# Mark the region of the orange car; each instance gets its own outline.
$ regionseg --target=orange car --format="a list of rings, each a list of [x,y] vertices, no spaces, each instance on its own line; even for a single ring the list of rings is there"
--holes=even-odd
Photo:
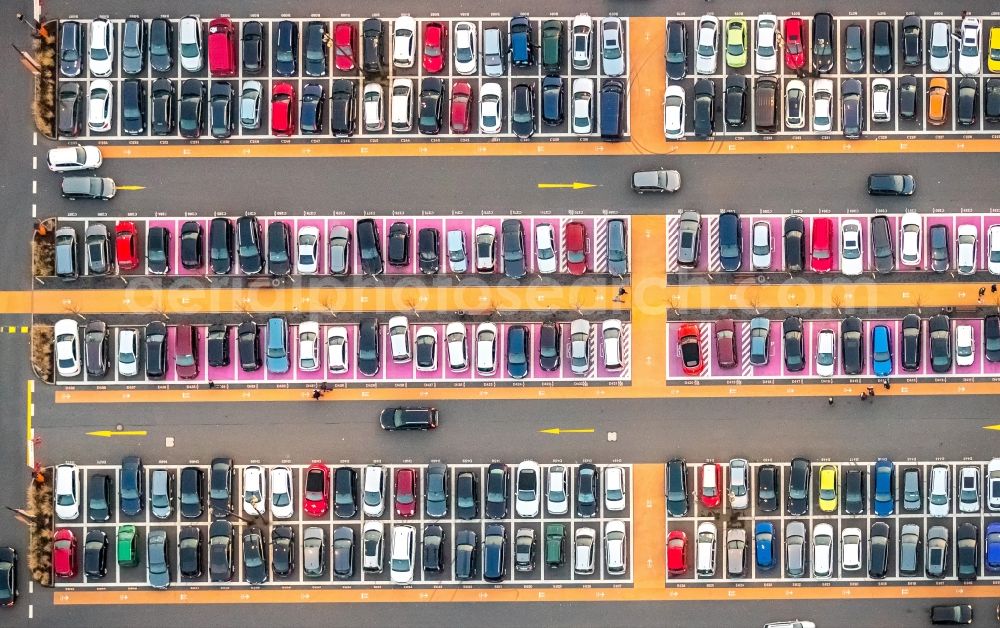
[[[928,91],[928,106],[927,113],[928,123],[935,125],[940,125],[944,124],[947,118],[948,104],[948,80],[944,78],[938,77],[930,80]]]
[[[686,375],[697,376],[704,370],[705,365],[702,356],[701,346],[700,329],[697,324],[683,324],[678,330],[677,336],[682,362],[683,371]]]

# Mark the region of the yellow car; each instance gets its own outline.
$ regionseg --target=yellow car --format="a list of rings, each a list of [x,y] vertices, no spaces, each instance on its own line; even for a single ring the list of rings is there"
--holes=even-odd
[[[987,59],[988,70],[993,73],[1000,73],[1000,26],[995,26],[990,29],[989,42],[989,47]]]
[[[748,29],[746,20],[742,18],[734,18],[727,21],[726,26],[725,49],[725,56],[727,65],[732,68],[739,68],[744,67],[747,63]]]
[[[821,467],[819,475],[819,507],[822,512],[835,512],[838,506],[837,483],[837,471],[835,467],[831,465],[825,465]]]

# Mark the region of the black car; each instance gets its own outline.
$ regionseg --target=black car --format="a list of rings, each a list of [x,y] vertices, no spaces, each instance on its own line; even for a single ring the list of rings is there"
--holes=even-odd
[[[950,241],[947,226],[938,224],[930,226],[928,238],[929,239],[930,261],[931,270],[938,272],[944,272],[948,270],[950,266]]]
[[[211,508],[213,517],[225,517],[231,512],[232,502],[233,470],[233,462],[231,458],[214,458],[211,464],[209,494]]]
[[[534,84],[520,83],[514,87],[511,96],[511,129],[518,138],[529,138],[535,133],[535,103]]]
[[[179,489],[179,510],[182,517],[190,519],[197,519],[204,513],[204,473],[199,467],[183,467],[180,474]]]
[[[949,317],[943,314],[939,314],[930,318],[928,322],[929,347],[932,370],[936,373],[947,373],[951,370],[952,362],[951,322]]]
[[[747,117],[747,80],[745,76],[734,74],[727,77],[725,83],[724,106],[726,126],[737,128],[741,127],[745,124]]]
[[[978,82],[976,78],[968,77],[963,77],[958,82],[958,94],[956,104],[956,119],[960,125],[967,126],[975,124],[977,120],[978,102]]]
[[[557,126],[563,124],[565,117],[565,83],[560,76],[552,75],[542,78],[541,91],[542,109],[541,118],[543,123],[548,126]]]
[[[986,81],[985,88],[984,118],[988,122],[1000,122],[1000,78],[991,78]]]
[[[956,568],[958,580],[962,582],[976,581],[979,569],[980,553],[978,547],[979,533],[976,525],[967,521],[958,525],[956,533]]]
[[[384,22],[377,18],[369,18],[362,23],[362,70],[368,77],[380,77],[386,73],[385,53],[386,41]]]
[[[921,33],[921,18],[917,15],[908,15],[903,18],[901,43],[902,53],[902,62],[904,66],[920,66],[922,62],[921,42],[922,38]]]
[[[969,604],[962,604],[958,605],[938,605],[931,607],[930,619],[932,624],[945,624],[949,625],[966,624],[971,624],[973,620],[973,607]]]
[[[358,509],[357,498],[357,478],[356,473],[351,467],[340,467],[335,470],[333,479],[334,495],[334,510],[337,517],[342,518],[351,518],[356,514]]]
[[[0,546],[0,606],[9,607],[15,605],[18,595],[18,555],[14,548],[7,546]]]
[[[915,119],[919,110],[918,83],[917,78],[911,75],[907,75],[899,78],[898,83],[898,112],[901,119]]]
[[[262,71],[264,63],[264,28],[260,21],[252,20],[244,23],[242,27],[241,49],[242,55],[243,73],[254,75]]]
[[[149,29],[149,63],[152,70],[162,73],[171,72],[174,60],[173,52],[174,48],[174,28],[171,20],[164,18],[156,18],[151,21]]]
[[[732,272],[740,269],[742,261],[742,244],[741,221],[737,213],[730,211],[724,211],[720,216],[718,222],[719,238],[718,243],[720,260],[723,270]]]
[[[852,315],[845,318],[841,323],[842,359],[844,375],[860,375],[864,369],[864,339],[862,322],[860,318]]]
[[[236,226],[237,249],[242,273],[252,275],[262,273],[264,264],[263,254],[261,248],[261,230],[256,216],[242,216],[237,219]]]
[[[216,138],[226,138],[230,137],[235,127],[235,94],[232,86],[229,82],[221,81],[213,81],[210,90],[210,131],[212,136]]]
[[[789,515],[796,516],[808,515],[810,503],[810,461],[803,458],[797,457],[792,460],[788,485],[786,506]]]
[[[684,459],[675,458],[668,461],[665,472],[665,492],[667,511],[670,516],[682,517],[687,515],[689,508],[689,495],[687,487],[687,465]]]
[[[327,65],[328,52],[326,42],[328,38],[325,21],[310,21],[306,25],[304,52],[305,57],[304,64],[304,75],[314,77],[326,76],[328,70]]]
[[[547,371],[554,371],[558,369],[560,364],[560,358],[562,349],[560,324],[549,321],[542,323],[539,332],[539,365],[542,370]]]
[[[585,463],[578,467],[576,480],[576,515],[580,517],[596,517],[599,513],[600,490],[599,485],[599,472],[595,464]]]
[[[872,28],[871,55],[872,68],[874,72],[882,74],[892,72],[893,70],[893,41],[892,26],[890,22],[885,20],[879,20],[874,23]]]
[[[388,237],[388,260],[390,265],[397,266],[405,266],[409,264],[410,252],[409,240],[410,234],[409,224],[402,221],[396,221],[390,227]]]
[[[420,133],[435,135],[439,133],[442,126],[442,121],[444,105],[447,99],[444,81],[434,77],[428,77],[421,80],[421,88],[419,96],[419,104],[418,129]]]
[[[483,542],[483,579],[490,582],[499,582],[503,580],[506,574],[506,528],[501,524],[486,524]]]
[[[275,37],[273,71],[275,75],[285,77],[295,76],[297,72],[298,28],[297,22],[289,20],[282,20],[277,25],[275,32]]]
[[[84,333],[84,350],[87,375],[99,378],[104,377],[110,366],[108,329],[106,323],[96,320],[87,321]]]
[[[163,275],[169,271],[170,265],[170,231],[165,227],[158,226],[149,228],[147,235],[147,247],[146,252],[147,266],[150,273]]]
[[[530,359],[530,336],[528,326],[516,324],[508,327],[506,353],[507,371],[509,376],[516,379],[522,379],[527,376]]]
[[[234,531],[231,523],[224,519],[215,519],[209,527],[209,574],[211,582],[227,582],[231,580],[235,567],[233,557],[235,541]]]
[[[153,321],[146,325],[145,332],[146,373],[148,377],[157,378],[163,378],[166,372],[167,330],[165,324],[159,321]]]
[[[145,63],[145,50],[146,28],[145,23],[142,19],[130,18],[124,22],[122,30],[121,53],[121,68],[123,73],[130,75],[136,75],[142,73]]]
[[[207,355],[209,365],[213,367],[223,367],[228,366],[230,362],[229,335],[229,326],[221,323],[210,325],[207,331]]]
[[[138,456],[127,456],[122,459],[119,484],[119,500],[121,512],[129,516],[138,516],[144,507],[145,474],[141,460]]]
[[[812,38],[812,61],[814,70],[821,73],[833,71],[836,52],[836,30],[833,17],[830,13],[822,12],[814,15],[812,22],[813,33]]]
[[[81,75],[83,64],[83,59],[85,54],[83,29],[79,22],[67,20],[60,23],[59,55],[60,71],[64,77],[76,77]]]
[[[842,503],[845,514],[854,515],[862,515],[865,511],[865,475],[863,470],[859,468],[850,468],[844,471]]]
[[[842,85],[842,109],[843,131],[844,137],[850,139],[857,139],[861,137],[864,126],[864,109],[862,95],[862,86],[860,81],[856,79],[846,79]]]
[[[684,22],[671,20],[667,25],[665,58],[667,78],[674,80],[680,80],[685,78],[687,70],[687,30]]]
[[[455,541],[455,556],[454,560],[455,578],[459,580],[468,580],[473,578],[476,574],[478,542],[476,532],[469,530],[460,530],[456,532]]]
[[[242,548],[244,580],[250,584],[261,584],[267,581],[268,577],[265,542],[259,529],[255,527],[249,527],[243,535],[243,544]]]
[[[362,375],[373,376],[379,372],[379,347],[380,341],[377,318],[362,318],[359,322],[357,357],[357,368]]]
[[[137,79],[128,79],[122,82],[121,91],[121,115],[123,132],[128,135],[143,135],[146,130],[146,95],[144,82]]]
[[[354,81],[346,79],[333,80],[330,103],[331,115],[331,131],[335,137],[348,137],[353,135],[354,131],[357,105],[356,90],[356,85]]]
[[[803,370],[806,362],[805,358],[803,338],[803,327],[802,318],[795,316],[788,316],[782,323],[783,350],[785,367],[788,371],[797,372]]]
[[[356,230],[358,251],[360,256],[362,273],[374,276],[383,273],[383,266],[380,237],[375,221],[371,219],[363,219],[357,222]]]
[[[780,502],[780,487],[781,481],[779,468],[771,464],[765,464],[759,468],[757,476],[757,511],[770,513],[778,510]]]
[[[315,134],[322,133],[323,129],[326,97],[324,85],[316,83],[308,83],[303,86],[302,90],[299,119],[301,132],[305,134]]]
[[[715,82],[709,79],[699,79],[694,85],[694,128],[696,137],[705,138],[711,137],[714,133],[715,113]]]
[[[439,231],[435,228],[427,227],[419,229],[417,242],[419,266],[421,272],[425,274],[435,274],[439,271],[440,265],[440,244]]]
[[[354,533],[351,528],[344,526],[340,526],[333,530],[332,556],[333,572],[334,576],[340,579],[352,578],[354,571]]]
[[[864,71],[865,65],[865,51],[864,32],[863,27],[857,24],[851,24],[846,27],[844,45],[844,59],[845,71],[851,73],[860,73]]]
[[[112,494],[113,490],[111,477],[103,473],[95,473],[90,475],[88,486],[88,518],[94,522],[104,522],[109,520],[113,509],[112,502]]]
[[[422,430],[436,429],[440,417],[436,408],[423,407],[391,407],[383,410],[380,414],[380,426],[387,431]]]
[[[500,463],[494,463],[488,466],[486,484],[486,497],[484,509],[486,517],[490,519],[502,519],[507,516],[509,483],[509,474],[507,465]]]
[[[201,136],[204,128],[204,102],[206,98],[206,92],[205,81],[198,79],[188,79],[182,82],[178,118],[178,126],[181,136],[187,138],[197,138]]]
[[[240,364],[241,369],[245,372],[255,371],[260,368],[261,364],[259,335],[260,334],[258,325],[253,321],[245,321],[238,326],[237,331],[237,347]]]
[[[463,471],[456,476],[455,490],[456,518],[464,520],[470,520],[478,518],[479,495],[476,474],[467,471]]]
[[[423,542],[422,559],[423,569],[427,572],[437,573],[442,571],[444,566],[444,548],[445,534],[444,529],[439,525],[431,524],[424,527],[423,535]]]
[[[290,274],[292,267],[291,234],[288,224],[283,221],[273,221],[268,224],[267,233],[267,261],[268,273],[272,276],[286,276]]]
[[[502,255],[504,266],[504,275],[510,278],[519,279],[525,276],[526,272],[524,245],[524,233],[521,221],[517,219],[507,219],[502,222],[501,228],[502,244]]]
[[[151,130],[154,135],[168,135],[173,134],[175,125],[175,90],[173,80],[162,78],[153,81],[151,88]]]
[[[99,579],[104,577],[107,572],[107,563],[108,539],[106,533],[101,530],[92,529],[86,534],[84,548],[84,558],[83,560],[84,572],[88,580]]]
[[[797,272],[803,269],[805,257],[805,231],[804,222],[802,218],[798,216],[790,216],[785,219],[783,229],[783,241],[784,263],[785,269],[791,272]]]
[[[881,579],[885,577],[889,566],[890,532],[889,525],[882,520],[871,523],[869,541],[868,572],[869,577],[876,579]]]
[[[921,361],[922,349],[921,322],[920,317],[916,314],[907,314],[902,320],[900,335],[900,357],[901,365],[904,370],[911,371],[919,370]]]
[[[57,120],[59,136],[76,137],[80,132],[80,118],[82,106],[82,91],[80,82],[65,82],[60,84],[58,97],[59,101],[59,106]]]
[[[425,473],[425,512],[428,517],[439,518],[447,516],[448,512],[448,489],[449,483],[448,468],[445,464],[435,463],[429,465]]]
[[[181,264],[184,268],[191,269],[198,269],[202,267],[203,261],[202,228],[200,223],[196,221],[185,221],[182,226],[180,238],[180,246]]]
[[[203,556],[203,549],[201,529],[194,526],[184,526],[180,531],[178,536],[179,570],[182,577],[191,579],[200,578],[202,574]]]
[[[872,248],[875,270],[879,273],[887,273],[891,272],[895,269],[895,265],[891,234],[888,218],[881,215],[872,218],[870,224]]]
[[[984,316],[983,332],[984,353],[987,361],[994,362],[1000,362],[1000,316],[993,314]]]
[[[285,577],[290,575],[294,569],[295,547],[295,535],[292,526],[282,525],[273,528],[271,536],[272,546],[272,570],[275,576]]]
[[[209,232],[209,253],[211,272],[215,274],[227,274],[231,272],[233,263],[232,243],[233,239],[233,227],[231,222],[228,218],[218,217],[211,220]]]

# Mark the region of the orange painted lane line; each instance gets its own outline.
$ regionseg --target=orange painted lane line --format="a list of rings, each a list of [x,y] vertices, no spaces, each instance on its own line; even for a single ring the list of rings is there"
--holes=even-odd
[[[634,216],[632,220],[631,251],[632,268],[631,293],[624,298],[631,306],[632,317],[631,340],[631,370],[633,384],[641,388],[662,389],[666,370],[666,355],[665,348],[666,336],[665,311],[661,294],[666,283],[666,219],[662,216]]]
[[[644,464],[633,464],[632,471],[632,533],[633,563],[631,568],[635,589],[663,589],[665,580],[665,513],[664,468],[662,464]]]

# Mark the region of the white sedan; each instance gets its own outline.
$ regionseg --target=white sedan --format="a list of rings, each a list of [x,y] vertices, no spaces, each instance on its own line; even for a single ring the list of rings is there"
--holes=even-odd
[[[494,82],[483,83],[480,90],[479,107],[480,113],[479,122],[480,132],[486,134],[497,134],[501,132],[503,121],[503,93],[499,84]]]
[[[407,68],[412,67],[414,63],[416,43],[416,21],[411,16],[401,16],[395,20],[395,26],[393,36],[393,62],[396,67]]]
[[[602,324],[603,354],[604,368],[608,370],[619,370],[623,367],[622,328],[622,324],[621,320],[615,319],[607,319]]]
[[[518,517],[537,517],[540,511],[542,487],[542,479],[540,467],[535,461],[526,460],[517,465],[515,477],[515,511]]]
[[[698,32],[696,52],[696,74],[714,74],[717,67],[717,57],[719,33],[719,20],[715,16],[705,15],[700,18]]]
[[[476,26],[471,22],[463,21],[455,24],[453,33],[454,43],[454,68],[457,73],[463,75],[471,75],[476,73],[478,69],[477,35]]]
[[[267,510],[266,493],[266,481],[263,468],[256,465],[245,467],[243,474],[243,491],[242,495],[243,509],[246,514],[254,516],[261,515]]]
[[[297,244],[296,251],[297,253],[296,266],[300,274],[315,274],[318,270],[318,250],[320,235],[319,228],[312,226],[304,226],[299,229],[297,237]]]
[[[830,132],[832,127],[833,82],[829,79],[817,79],[813,81],[813,130],[816,132]]]
[[[304,371],[314,371],[320,369],[320,355],[319,344],[320,340],[319,331],[319,324],[314,321],[306,321],[299,324],[298,329],[298,334],[299,368]]]
[[[535,235],[535,244],[537,263],[537,269],[539,273],[546,274],[557,272],[558,267],[558,256],[556,248],[555,235],[553,227],[547,223],[536,224]]]
[[[964,275],[974,274],[977,268],[976,255],[978,232],[976,226],[969,224],[961,224],[957,230],[957,259],[958,273]]]
[[[988,230],[988,257],[987,261],[988,269],[991,274],[1000,274],[1000,225],[992,225]]]
[[[281,519],[288,519],[292,517],[294,513],[294,506],[293,487],[291,470],[288,467],[280,466],[272,469],[270,481],[270,501],[272,514],[274,518]]]
[[[847,276],[857,276],[863,272],[863,240],[860,221],[853,219],[847,219],[842,222],[841,253],[841,272]]]
[[[112,73],[115,47],[114,42],[114,28],[108,19],[95,19],[90,23],[88,36],[89,42],[89,66],[91,74],[97,77],[109,77]]]
[[[63,319],[56,322],[54,329],[57,371],[60,376],[71,377],[79,375],[81,371],[79,328],[77,322],[71,319]]]
[[[843,570],[850,571],[860,570],[862,566],[863,555],[862,540],[862,533],[860,529],[855,527],[851,527],[842,529],[841,536],[841,565]]]
[[[962,22],[960,27],[961,37],[961,46],[959,54],[958,67],[960,73],[965,76],[973,76],[982,72],[982,57],[980,45],[981,27],[980,20],[974,17],[966,17]]]
[[[498,332],[495,324],[489,322],[479,323],[476,329],[476,356],[477,372],[481,375],[491,375],[496,372],[497,354],[497,340]]]
[[[593,130],[594,81],[590,78],[574,78],[572,85],[572,101],[571,116],[572,132],[576,134],[590,134]]]
[[[959,366],[970,366],[974,364],[975,358],[974,331],[971,325],[964,324],[955,326],[955,363]]]
[[[619,466],[610,466],[605,468],[604,473],[604,495],[605,509],[609,511],[623,511],[626,507],[627,503],[624,468]]]
[[[824,329],[819,332],[816,347],[816,374],[820,377],[832,377],[834,374],[836,359],[836,336],[834,331],[830,329]]]
[[[903,215],[901,219],[900,234],[900,264],[908,266],[919,266],[921,259],[921,232],[922,222],[920,216],[913,212],[908,212]]]
[[[751,247],[751,262],[754,270],[766,270],[770,269],[772,258],[772,242],[770,228],[770,224],[766,221],[758,221],[753,224],[752,230]]]
[[[92,80],[88,90],[88,102],[87,106],[88,126],[91,131],[98,132],[111,130],[112,111],[114,107],[113,88],[111,82],[105,79]]]
[[[777,57],[776,41],[777,17],[772,14],[760,14],[757,21],[757,33],[755,49],[755,63],[757,74],[774,74],[777,70]]]
[[[347,371],[348,367],[348,339],[347,328],[340,326],[329,327],[326,336],[327,358],[328,368],[331,373],[343,373]]]
[[[370,82],[365,84],[363,92],[363,118],[366,131],[379,131],[384,128],[383,105],[384,91],[382,86],[375,82]]]
[[[447,325],[445,329],[445,336],[449,367],[454,372],[462,372],[468,369],[468,355],[467,334],[465,325],[460,322],[452,322]]]
[[[582,319],[577,319],[571,322],[570,330],[571,334],[570,341],[570,362],[572,372],[576,374],[585,374],[589,371],[591,363],[590,358],[590,332],[591,326],[588,320]]]
[[[680,139],[684,137],[685,99],[685,93],[683,88],[677,85],[671,85],[666,87],[663,104],[664,126],[664,134],[667,139]]]

